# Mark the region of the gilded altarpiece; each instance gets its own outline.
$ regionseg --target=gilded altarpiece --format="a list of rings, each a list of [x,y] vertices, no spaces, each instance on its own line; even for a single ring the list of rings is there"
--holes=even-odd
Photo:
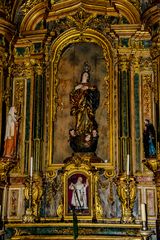
[[[69,96],[72,90],[80,81],[81,75],[83,68],[84,63],[87,62],[91,66],[90,81],[92,84],[97,86],[100,92],[100,103],[96,113],[97,123],[98,121],[99,137],[97,151],[98,156],[105,160],[109,162],[113,162],[112,155],[112,139],[113,137],[110,130],[113,125],[113,116],[111,107],[112,105],[112,78],[109,66],[112,65],[106,49],[103,50],[99,45],[95,43],[80,42],[78,43],[70,44],[64,52],[60,55],[56,73],[53,88],[55,88],[53,93],[57,95],[53,97],[53,112],[55,115],[53,116],[54,122],[54,134],[51,138],[53,142],[52,155],[52,160],[53,164],[62,163],[64,159],[72,154],[72,151],[69,145],[68,139],[69,137],[69,131],[74,125],[73,119],[70,115],[70,111],[71,106],[69,100]],[[58,151],[63,147],[63,151]],[[106,51],[105,56],[103,51]]]
[[[89,182],[91,186],[88,199],[96,199],[89,203],[88,213],[85,218],[81,213],[79,218],[94,219],[108,217],[116,217],[121,214],[117,210],[120,203],[116,194],[116,186],[114,177],[115,153],[113,147],[113,142],[118,135],[113,135],[114,122],[116,117],[113,113],[113,101],[114,90],[113,89],[113,77],[112,73],[113,63],[109,41],[105,43],[103,38],[101,40],[91,31],[87,31],[82,38],[78,35],[70,37],[67,33],[66,37],[69,38],[69,43],[64,41],[64,35],[61,41],[57,42],[58,48],[53,45],[53,59],[51,71],[52,75],[50,92],[51,92],[50,104],[51,108],[50,115],[50,140],[49,145],[50,149],[48,157],[49,162],[48,175],[46,182],[46,196],[43,200],[44,206],[44,213],[45,217],[49,217],[72,218],[69,208],[69,197],[67,192],[68,180],[67,181],[70,167],[73,175],[77,173],[77,163],[73,161],[79,161],[79,156],[74,155],[76,160],[71,161],[72,166],[66,164],[62,167],[67,158],[75,158],[69,143],[69,130],[73,128],[74,122],[70,114],[71,109],[70,98],[70,93],[75,86],[80,83],[84,64],[87,63],[90,67],[90,83],[97,86],[100,92],[100,103],[96,113],[96,117],[98,124],[99,138],[96,153],[97,157],[101,159],[101,163],[95,161],[94,166],[91,168],[91,162],[87,160],[85,156],[80,157],[82,164],[78,163],[78,174],[87,175],[86,169],[90,174]],[[92,168],[98,168],[96,176],[93,172]],[[64,171],[64,176],[60,172],[61,166]],[[93,34],[92,41],[89,34]],[[62,184],[58,184],[61,180]],[[68,172],[66,177],[65,172]],[[104,183],[102,180],[104,177]],[[52,194],[52,189],[54,189]]]
[[[24,2],[20,1],[17,13],[23,18],[14,20],[19,32],[18,40],[13,37],[10,46],[10,58],[16,65],[8,63],[8,75],[4,96],[2,97],[3,82],[0,86],[0,109],[5,105],[6,115],[11,103],[16,106],[21,118],[17,151],[17,164],[10,173],[10,186],[6,184],[5,191],[6,198],[0,200],[8,202],[3,216],[12,221],[31,221],[26,211],[28,200],[33,214],[30,225],[24,224],[25,232],[16,228],[14,239],[20,239],[29,233],[31,239],[37,226],[42,226],[40,231],[43,235],[45,220],[53,223],[47,230],[49,234],[46,239],[55,234],[73,234],[72,223],[73,218],[72,199],[74,187],[78,181],[85,187],[85,206],[81,209],[75,209],[81,226],[82,221],[87,220],[92,228],[80,229],[80,234],[93,234],[114,235],[115,230],[118,234],[125,233],[124,239],[129,239],[130,231],[125,223],[131,224],[133,234],[139,233],[141,218],[140,204],[145,201],[148,206],[148,216],[155,228],[156,210],[156,189],[153,182],[152,174],[143,166],[142,161],[144,156],[143,141],[143,120],[148,117],[155,124],[156,117],[155,108],[155,86],[154,77],[149,50],[150,36],[141,22],[140,12],[144,11],[149,6],[147,1],[98,1],[46,1],[28,1]],[[96,86],[100,93],[100,99],[99,106],[96,111],[96,118],[98,125],[98,144],[95,152],[73,152],[70,142],[69,133],[75,124],[71,114],[70,92],[80,83],[84,65],[88,63],[90,70],[90,83]],[[127,154],[130,154],[130,172],[126,175],[127,165]],[[31,156],[33,156],[33,177],[26,177],[30,174],[31,164]],[[3,71],[0,61],[0,79],[3,79]],[[107,230],[106,223],[112,223],[110,227],[114,230]],[[118,223],[117,230],[113,229],[113,222]],[[94,228],[92,224],[98,221],[98,229]],[[123,146],[119,144],[120,137],[124,142]],[[0,129],[0,135],[4,136],[4,130]],[[41,221],[40,225],[33,221]],[[138,235],[134,239],[141,239]],[[11,93],[9,87],[13,87]],[[104,228],[103,234],[100,228]],[[132,59],[133,55],[137,59]]]

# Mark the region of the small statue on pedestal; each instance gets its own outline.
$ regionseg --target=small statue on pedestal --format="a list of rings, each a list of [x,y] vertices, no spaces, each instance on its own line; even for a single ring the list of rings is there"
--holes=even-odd
[[[5,140],[4,148],[3,157],[7,157],[12,158],[16,157],[17,143],[18,134],[19,122],[20,117],[17,116],[17,111],[15,107],[13,106],[12,106],[9,111],[7,118],[6,126],[5,137],[4,142]]]
[[[151,158],[156,156],[156,135],[154,127],[152,123],[147,119],[146,118],[144,122],[145,124],[145,125],[143,133],[143,140],[144,146],[145,158]]]

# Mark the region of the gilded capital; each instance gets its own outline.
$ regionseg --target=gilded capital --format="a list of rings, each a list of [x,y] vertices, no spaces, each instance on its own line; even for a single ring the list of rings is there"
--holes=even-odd
[[[43,68],[41,64],[38,64],[35,68],[35,70],[37,74],[38,75],[42,75],[43,73]]]
[[[119,55],[119,62],[118,60],[119,64],[119,67],[121,71],[127,71],[129,69],[130,65],[129,59],[127,55],[125,54],[123,55]]]
[[[140,64],[139,66],[140,61],[139,57],[133,56],[131,59],[131,63],[133,67],[135,73],[139,73],[140,69]]]

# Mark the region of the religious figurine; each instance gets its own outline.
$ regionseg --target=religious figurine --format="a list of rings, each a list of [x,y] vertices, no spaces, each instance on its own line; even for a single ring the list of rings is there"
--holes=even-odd
[[[145,124],[145,125],[143,133],[143,140],[144,146],[145,158],[155,157],[156,155],[156,136],[154,127],[152,123],[147,119],[146,118],[144,122]]]
[[[13,106],[12,106],[9,111],[7,118],[6,129],[5,133],[5,137],[4,142],[5,140],[3,156],[6,157],[15,157],[17,148],[18,126],[18,120],[21,118],[17,116],[17,111],[15,107]]]
[[[71,206],[75,207],[75,209],[83,210],[84,209],[88,209],[87,196],[87,188],[89,184],[88,182],[88,178],[84,184],[83,179],[80,175],[77,179],[77,182],[74,184],[72,181],[71,184],[69,186],[69,190],[72,190],[71,205]]]
[[[93,152],[96,150],[98,139],[98,125],[95,118],[95,114],[97,109],[99,105],[100,94],[96,86],[89,83],[90,75],[90,69],[89,65],[85,62],[83,72],[81,76],[81,83],[78,84],[73,90],[70,95],[70,101],[72,105],[71,110],[71,116],[75,116],[75,129],[71,129],[70,132],[70,145],[72,149],[76,152]]]

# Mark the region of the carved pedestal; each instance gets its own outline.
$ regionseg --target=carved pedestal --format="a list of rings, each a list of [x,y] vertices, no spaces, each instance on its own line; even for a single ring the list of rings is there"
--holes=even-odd
[[[1,207],[0,214],[1,215],[0,217],[2,220],[2,224],[0,225],[3,225],[3,223],[6,219],[7,212],[6,205],[7,200],[8,182],[8,176],[9,172],[13,169],[16,164],[17,164],[18,160],[17,158],[1,157],[0,160],[0,195],[2,196],[1,199],[0,203]],[[2,226],[1,227],[2,229]]]

